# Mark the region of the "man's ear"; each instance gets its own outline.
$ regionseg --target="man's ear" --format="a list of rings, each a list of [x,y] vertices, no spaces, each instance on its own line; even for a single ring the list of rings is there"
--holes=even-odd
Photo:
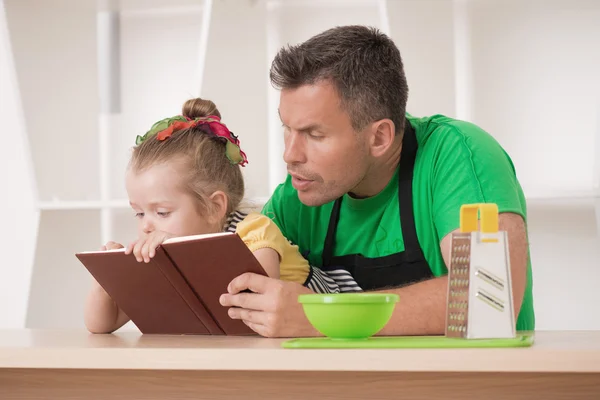
[[[221,222],[225,218],[227,211],[228,202],[228,198],[226,194],[222,191],[215,191],[209,198],[210,205],[209,206],[210,211],[208,217],[208,222],[211,224],[216,224]]]
[[[371,129],[371,133],[369,142],[370,152],[373,157],[378,157],[386,153],[387,150],[393,145],[395,137],[395,124],[389,119],[383,119],[374,123]]]

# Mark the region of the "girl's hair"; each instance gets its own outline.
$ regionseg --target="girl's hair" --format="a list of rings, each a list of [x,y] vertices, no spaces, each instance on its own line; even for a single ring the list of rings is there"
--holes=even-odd
[[[182,178],[187,190],[197,197],[203,212],[211,212],[208,197],[217,190],[223,191],[227,195],[228,201],[227,214],[233,212],[240,204],[244,195],[244,181],[240,166],[232,164],[226,156],[226,142],[219,137],[207,134],[195,127],[174,132],[167,140],[157,140],[156,137],[151,137],[134,147],[129,167],[138,173],[156,164],[175,161],[182,163],[184,175]],[[185,101],[182,110],[182,115],[190,119],[212,116],[222,117],[213,101],[196,98]]]

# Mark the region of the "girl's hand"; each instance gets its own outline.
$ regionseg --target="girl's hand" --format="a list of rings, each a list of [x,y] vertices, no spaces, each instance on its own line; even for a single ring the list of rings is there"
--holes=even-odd
[[[143,262],[149,263],[151,258],[155,256],[157,247],[166,240],[175,236],[166,232],[160,231],[153,231],[153,232],[135,241],[128,245],[125,251],[125,254],[133,253],[133,254],[138,262]]]
[[[101,248],[102,251],[117,249],[125,247],[122,244],[111,241],[109,241],[103,246]]]

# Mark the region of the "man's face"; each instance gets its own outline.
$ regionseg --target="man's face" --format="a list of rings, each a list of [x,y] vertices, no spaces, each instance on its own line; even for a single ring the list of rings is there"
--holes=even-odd
[[[317,206],[325,204],[353,190],[363,179],[369,168],[369,151],[365,133],[354,131],[348,114],[341,106],[341,101],[333,85],[326,80],[312,85],[305,85],[295,89],[285,89],[281,91],[279,112],[284,128],[284,135],[285,146],[284,159],[294,187],[297,191],[301,202],[309,206]]]

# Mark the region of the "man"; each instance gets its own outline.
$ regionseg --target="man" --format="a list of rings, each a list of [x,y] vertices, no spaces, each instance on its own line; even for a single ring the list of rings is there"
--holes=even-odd
[[[285,182],[278,187],[262,212],[274,220],[289,240],[296,244],[314,267],[310,278],[322,276],[321,272],[349,271],[362,290],[398,293],[400,300],[390,321],[380,335],[420,335],[444,333],[451,233],[458,229],[460,205],[470,203],[497,203],[500,229],[508,232],[514,304],[518,330],[533,330],[535,323],[532,296],[532,280],[526,230],[526,203],[510,158],[491,136],[472,124],[440,116],[417,118],[406,113],[408,88],[399,51],[390,39],[376,30],[358,26],[346,26],[328,30],[299,45],[281,49],[273,61],[270,75],[272,83],[281,89],[279,113],[285,130],[285,159],[289,174]],[[297,300],[298,295],[311,292],[314,282],[301,285],[245,273],[233,280],[221,300],[232,318],[241,319],[256,332],[268,337],[312,336],[318,334],[308,322]]]

